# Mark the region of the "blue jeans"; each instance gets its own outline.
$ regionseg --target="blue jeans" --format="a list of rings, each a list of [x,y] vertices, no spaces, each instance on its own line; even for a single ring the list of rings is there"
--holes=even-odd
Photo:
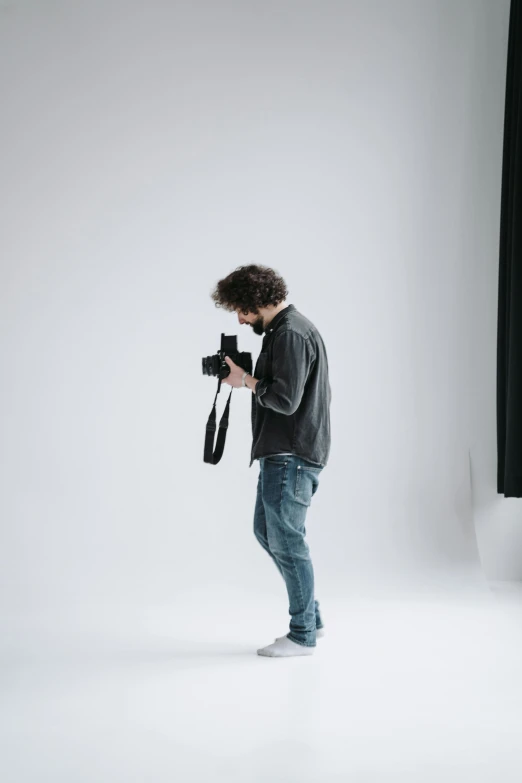
[[[305,521],[307,510],[318,487],[320,473],[323,468],[294,455],[278,454],[261,458],[254,518],[254,533],[258,541],[273,559],[286,584],[289,600],[290,630],[287,636],[295,642],[307,646],[316,646],[316,629],[322,628],[319,603],[314,597],[314,574],[308,545],[305,539]]]

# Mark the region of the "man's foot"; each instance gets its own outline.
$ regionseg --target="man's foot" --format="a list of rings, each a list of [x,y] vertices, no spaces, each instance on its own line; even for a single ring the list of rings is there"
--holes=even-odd
[[[324,635],[324,627],[320,627],[322,628],[316,630],[316,638],[322,638]],[[278,637],[277,636],[275,641],[279,641],[285,638],[287,638],[286,635],[284,636]]]
[[[306,655],[312,655],[315,648],[299,644],[291,640],[286,636],[277,640],[272,644],[257,650],[257,654],[260,655],[270,657],[284,657]]]

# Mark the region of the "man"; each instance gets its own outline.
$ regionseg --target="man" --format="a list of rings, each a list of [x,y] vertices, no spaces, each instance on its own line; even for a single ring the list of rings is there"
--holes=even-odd
[[[253,438],[250,465],[259,458],[260,468],[254,517],[254,535],[274,561],[286,584],[289,599],[290,633],[256,652],[260,655],[278,657],[313,654],[317,637],[324,635],[319,603],[314,597],[314,572],[306,538],[305,521],[308,508],[318,487],[320,473],[327,463],[330,450],[330,406],[331,396],[326,349],[317,328],[291,304],[286,303],[287,288],[283,279],[272,269],[257,265],[248,265],[237,269],[218,283],[212,296],[217,306],[236,313],[240,324],[250,326],[257,335],[264,335],[261,351],[252,376],[227,357],[230,373],[222,382],[235,388],[246,387],[252,391],[252,430]]]

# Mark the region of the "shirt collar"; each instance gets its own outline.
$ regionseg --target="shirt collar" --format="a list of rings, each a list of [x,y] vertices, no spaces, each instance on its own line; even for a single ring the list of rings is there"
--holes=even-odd
[[[290,304],[278,313],[276,315],[269,323],[265,334],[269,334],[274,331],[274,330],[283,318],[287,313],[296,309],[293,304]]]

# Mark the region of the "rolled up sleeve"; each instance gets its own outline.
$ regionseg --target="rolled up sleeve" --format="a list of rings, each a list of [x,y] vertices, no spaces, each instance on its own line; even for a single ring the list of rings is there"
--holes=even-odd
[[[307,380],[315,358],[314,350],[308,339],[297,332],[290,330],[286,330],[275,335],[272,353],[272,378],[260,378],[255,389],[255,395],[258,405],[286,415],[292,415],[299,407]]]

